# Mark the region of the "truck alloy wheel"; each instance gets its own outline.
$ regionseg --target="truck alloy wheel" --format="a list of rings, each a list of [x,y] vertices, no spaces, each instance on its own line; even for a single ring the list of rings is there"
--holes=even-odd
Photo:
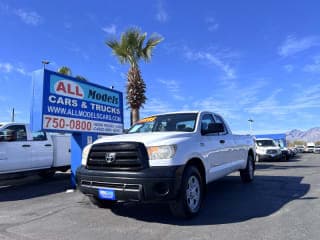
[[[198,169],[194,166],[188,166],[185,170],[181,184],[181,190],[176,200],[170,204],[170,208],[173,215],[180,218],[190,218],[198,214],[200,210],[202,203],[203,199],[204,187],[203,180]]]

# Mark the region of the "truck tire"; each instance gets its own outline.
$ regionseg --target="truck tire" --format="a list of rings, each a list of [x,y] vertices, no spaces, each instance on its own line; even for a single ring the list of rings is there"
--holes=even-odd
[[[182,180],[181,185],[181,189],[176,200],[170,203],[170,209],[173,215],[179,218],[191,218],[195,216],[199,213],[203,201],[204,193],[204,182],[198,169],[194,166],[188,166],[185,170]]]
[[[38,175],[43,178],[45,179],[49,179],[53,177],[56,171],[51,169],[49,169],[41,171]]]
[[[246,183],[252,182],[254,178],[255,164],[252,155],[249,154],[247,160],[247,164],[245,169],[241,170],[240,171],[240,175],[243,182]]]
[[[89,196],[89,201],[90,199],[91,203],[100,208],[111,208],[115,206],[117,202],[116,201],[108,200],[104,200],[97,198],[99,197],[93,196]]]

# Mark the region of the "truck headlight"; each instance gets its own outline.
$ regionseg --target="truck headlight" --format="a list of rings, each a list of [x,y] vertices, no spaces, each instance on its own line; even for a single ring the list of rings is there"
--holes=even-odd
[[[258,154],[266,154],[266,149],[258,149],[257,147],[256,152]]]
[[[84,166],[86,166],[89,153],[92,146],[92,144],[90,144],[86,146],[83,150],[82,155],[82,159],[81,164]]]
[[[152,146],[147,148],[148,153],[149,157],[150,160],[167,159],[171,159],[175,155],[177,147],[175,146],[177,145],[166,145],[162,146]]]

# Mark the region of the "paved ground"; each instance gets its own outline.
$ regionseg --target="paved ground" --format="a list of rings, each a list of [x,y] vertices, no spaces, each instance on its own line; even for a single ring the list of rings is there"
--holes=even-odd
[[[251,184],[242,184],[238,174],[226,177],[210,185],[203,211],[196,219],[186,221],[173,219],[165,205],[129,205],[120,207],[113,210],[105,209],[100,209],[90,204],[86,197],[77,192],[67,193],[69,174],[60,174],[50,181],[44,181],[37,177],[33,177],[0,183],[0,240],[15,239],[88,239],[92,240],[101,239],[192,239],[235,239],[239,240],[256,239],[297,239],[316,240],[320,238],[320,155],[310,154],[303,154],[289,162],[273,163],[258,163],[255,182]]]

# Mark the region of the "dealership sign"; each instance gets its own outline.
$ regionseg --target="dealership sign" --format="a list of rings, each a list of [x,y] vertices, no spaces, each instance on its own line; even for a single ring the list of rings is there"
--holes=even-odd
[[[55,72],[44,70],[43,85],[39,88],[39,81],[34,81],[34,85],[33,108],[41,107],[41,111],[33,110],[33,116],[31,117],[33,129],[40,128],[37,126],[37,119],[41,114],[41,129],[48,131],[79,132],[88,132],[104,134],[115,134],[123,132],[123,102],[122,93],[114,90],[83,81],[67,76],[59,74]],[[42,97],[37,96],[37,92],[42,86],[43,92]],[[36,99],[42,99],[42,104],[38,104]]]

